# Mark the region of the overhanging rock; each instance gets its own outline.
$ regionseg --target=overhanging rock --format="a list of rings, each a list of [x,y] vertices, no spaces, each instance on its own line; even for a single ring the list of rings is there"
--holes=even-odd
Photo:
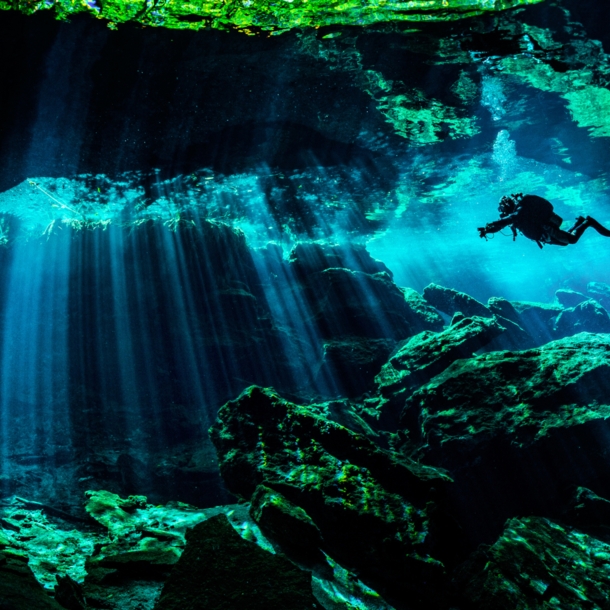
[[[449,21],[536,3],[543,0],[416,0],[380,2],[375,0],[360,1],[356,0],[324,2],[320,0],[301,0],[281,2],[273,2],[269,0],[232,0],[225,2],[210,0],[194,3],[179,0],[175,2],[170,1],[150,2],[146,1],[112,0],[101,2],[94,0],[76,3],[65,0],[46,1],[36,0],[0,0],[0,9],[16,9],[27,14],[51,8],[61,20],[78,13],[88,13],[99,19],[108,20],[110,26],[115,28],[117,23],[136,22],[144,25],[180,29],[233,28],[242,30],[246,33],[254,33],[259,30],[275,32],[281,32],[296,28],[347,25],[361,26],[381,22],[400,21]]]

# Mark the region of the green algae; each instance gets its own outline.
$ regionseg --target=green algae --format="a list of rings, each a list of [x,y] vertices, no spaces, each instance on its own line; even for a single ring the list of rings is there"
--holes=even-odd
[[[511,518],[498,540],[489,548],[478,552],[474,563],[478,567],[467,576],[467,596],[478,610],[515,610],[575,608],[589,608],[593,610],[607,608],[607,592],[610,581],[610,545],[590,535],[541,517]]]
[[[529,444],[548,436],[557,429],[572,429],[596,420],[607,420],[610,416],[610,406],[602,389],[597,388],[596,381],[605,376],[610,368],[608,335],[581,333],[568,338],[551,342],[542,347],[520,352],[495,352],[456,362],[425,386],[413,394],[407,402],[411,407],[418,405],[423,409],[423,436],[431,435],[441,444],[469,439],[474,441],[507,434],[515,443]]]
[[[15,9],[27,14],[52,9],[60,20],[79,13],[87,13],[99,19],[107,20],[110,26],[131,21],[147,26],[197,30],[203,28],[238,29],[250,35],[261,31],[280,33],[295,28],[353,25],[363,26],[383,22],[415,22],[450,21],[536,3],[543,0],[427,0],[366,0],[332,0],[324,2],[320,0],[230,0],[226,2],[215,0],[200,0],[192,2],[177,0],[145,0],[141,1],[119,0],[24,0],[0,0],[0,9]]]
[[[337,70],[349,74],[356,86],[371,97],[380,113],[396,135],[406,139],[414,146],[425,146],[437,143],[447,138],[456,139],[471,138],[480,132],[477,120],[466,115],[462,109],[453,107],[425,94],[420,88],[409,86],[399,80],[388,79],[380,71],[364,68],[361,51],[357,48],[357,36],[344,36],[331,39],[319,38],[314,31],[309,30],[298,34],[303,52],[326,62],[330,70]],[[440,47],[426,48],[427,39],[417,40],[437,63],[445,63],[446,57],[460,56],[460,61],[467,61],[467,57],[462,56],[454,41],[434,40]],[[476,84],[462,73],[456,84],[456,98],[463,105],[471,104],[476,94]],[[422,51],[413,40],[412,45],[420,52]]]

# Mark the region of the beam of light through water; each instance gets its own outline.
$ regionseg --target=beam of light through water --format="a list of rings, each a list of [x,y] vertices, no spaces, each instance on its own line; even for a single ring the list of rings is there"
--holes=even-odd
[[[71,243],[69,235],[63,234],[52,240],[35,240],[17,243],[14,247],[9,269],[4,271],[8,277],[2,313],[2,341],[0,353],[0,398],[2,475],[6,481],[12,479],[12,464],[41,463],[51,472],[60,452],[70,448],[71,428],[69,415],[68,376],[68,308]]]

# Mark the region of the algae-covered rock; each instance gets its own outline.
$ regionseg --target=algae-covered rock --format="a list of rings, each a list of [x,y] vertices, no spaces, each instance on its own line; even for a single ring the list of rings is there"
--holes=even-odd
[[[511,302],[501,297],[491,297],[488,301],[488,307],[495,315],[508,319],[517,324],[521,322],[519,314]]]
[[[457,361],[406,400],[401,424],[423,443],[421,454],[425,461],[448,469],[455,482],[454,509],[463,526],[477,541],[496,535],[503,521],[517,514],[538,514],[559,517],[567,489],[578,486],[591,486],[605,496],[610,492],[606,443],[610,413],[610,335],[580,334],[521,352],[495,352]]]
[[[251,387],[237,399],[224,404],[210,433],[218,452],[222,475],[230,491],[249,500],[259,484],[279,493],[308,515],[321,533],[322,550],[337,560],[355,568],[364,582],[373,586],[392,603],[412,597],[415,607],[441,599],[445,594],[438,589],[444,578],[443,566],[433,555],[438,540],[431,534],[429,520],[430,501],[434,495],[432,488],[443,489],[450,480],[444,473],[412,461],[402,461],[391,453],[380,449],[369,439],[316,415],[306,407],[297,406],[281,398],[271,390]],[[429,584],[422,589],[422,580]]]
[[[509,435],[517,442],[532,443],[559,428],[569,428],[596,419],[610,417],[610,336],[581,333],[575,336],[552,342],[542,347],[520,352],[496,352],[454,362],[450,367],[409,398],[406,409],[421,409],[423,433],[432,445],[448,447],[454,443],[472,445],[502,435]]]
[[[68,575],[62,577],[58,575],[57,578],[57,584],[55,588],[55,598],[62,607],[68,610],[86,610],[87,606],[82,586]]]
[[[432,306],[450,316],[460,311],[464,316],[492,317],[492,312],[484,305],[469,295],[455,290],[434,284],[430,284],[424,288],[423,295],[424,299]]]
[[[571,524],[588,532],[594,532],[600,537],[607,541],[610,541],[610,501],[601,497],[591,490],[584,487],[578,487],[575,491],[569,502],[566,510],[562,516],[562,520]]]
[[[317,376],[324,378],[337,388],[337,394],[350,397],[358,396],[373,388],[373,382],[375,377],[379,372],[396,345],[396,341],[384,339],[373,339],[361,337],[348,337],[337,340],[329,340],[324,343],[324,350],[322,363]]]
[[[556,317],[563,311],[563,307],[559,305],[521,301],[512,301],[511,303],[519,315],[519,325],[532,336],[537,345],[542,345],[555,338],[553,328]]]
[[[460,575],[459,579],[464,587],[465,594],[473,610],[500,610],[562,608],[601,610],[609,607],[607,591],[610,586],[610,545],[586,534],[541,517],[526,517],[509,520],[503,533],[492,546],[478,551]]]
[[[421,327],[423,321],[416,311],[412,310],[399,287],[393,282],[389,274],[383,272],[372,274],[340,268],[330,268],[321,272],[311,274],[307,279],[307,296],[313,319],[323,337],[336,339],[347,336],[401,340],[411,336],[414,328]]]
[[[542,0],[495,0],[491,3],[481,0],[414,0],[405,7],[404,3],[393,1],[381,6],[370,0],[364,3],[353,1],[341,4],[325,4],[315,1],[296,6],[271,3],[245,3],[224,5],[213,2],[207,2],[195,5],[184,2],[150,7],[142,2],[127,2],[123,0],[112,0],[99,4],[94,3],[72,4],[57,0],[50,2],[22,1],[17,3],[1,0],[0,9],[17,9],[27,14],[46,9],[53,9],[58,17],[64,19],[74,14],[87,12],[95,18],[108,20],[114,29],[117,23],[133,21],[144,25],[176,29],[235,28],[251,34],[257,31],[287,31],[293,28],[316,27],[332,25],[349,25],[360,26],[386,21],[448,21],[539,2]]]
[[[322,554],[319,550],[323,543],[320,531],[309,515],[301,508],[295,505],[281,494],[263,485],[258,485],[251,499],[250,514],[265,534],[272,539],[283,541],[285,547],[293,551],[299,558],[303,558],[320,563],[324,561]]]
[[[27,557],[6,550],[0,552],[0,608],[8,610],[63,610],[61,606],[47,594],[43,588],[37,581],[27,563]]]
[[[155,610],[227,610],[231,608],[247,608],[253,610],[308,610],[322,607],[312,595],[310,574],[299,569],[283,557],[266,552],[253,543],[243,540],[230,524],[225,516],[219,515],[194,527],[187,535],[187,545],[164,588]]]
[[[562,307],[569,308],[575,307],[584,301],[588,300],[588,296],[577,291],[569,289],[558,289],[555,293],[555,297],[558,302]]]
[[[491,341],[483,347],[483,351],[516,350],[521,350],[533,348],[536,344],[532,336],[517,323],[500,315],[495,316],[497,321],[505,330],[503,333]]]
[[[458,358],[470,358],[473,353],[504,332],[504,327],[494,318],[471,317],[463,319],[442,332],[436,333],[425,331],[408,340],[390,359],[383,367],[376,380],[381,395],[391,400],[382,407],[382,418],[396,418],[402,408],[406,399],[414,390],[440,373]]]
[[[405,299],[411,310],[412,314],[409,319],[414,333],[418,333],[424,330],[440,331],[443,329],[444,323],[442,318],[433,306],[430,305],[415,289],[408,288],[401,288]]]
[[[564,310],[555,319],[553,331],[558,338],[569,336],[580,332],[603,333],[610,333],[610,316],[606,310],[597,302],[591,299],[587,299],[575,306]]]

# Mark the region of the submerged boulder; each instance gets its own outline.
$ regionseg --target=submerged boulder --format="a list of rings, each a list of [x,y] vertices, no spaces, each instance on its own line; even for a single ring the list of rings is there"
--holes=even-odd
[[[325,245],[313,242],[301,242],[294,247],[290,253],[289,264],[298,277],[303,277],[332,268],[344,268],[371,274],[384,272],[392,277],[391,271],[383,262],[373,258],[364,246],[359,244]]]
[[[491,317],[493,315],[489,308],[467,294],[432,283],[425,288],[423,294],[424,299],[432,306],[450,316],[457,312],[461,312],[465,316]]]
[[[314,273],[307,277],[306,292],[309,308],[317,328],[324,338],[336,338],[344,336],[353,336],[402,340],[414,334],[414,329],[429,325],[437,328],[437,320],[430,320],[427,312],[422,316],[419,309],[412,308],[401,290],[392,280],[389,274],[384,272],[372,274],[340,268],[330,268],[318,273]]]
[[[329,340],[324,343],[324,352],[322,364],[318,373],[318,377],[322,377],[327,385],[334,385],[337,389],[337,394],[349,397],[358,396],[373,388],[374,380],[396,345],[395,341],[384,339],[373,339],[361,337],[347,337],[339,340]]]
[[[415,289],[408,288],[401,288],[405,299],[412,313],[409,317],[413,333],[418,333],[425,330],[440,331],[444,328],[444,323],[442,318],[433,306],[430,305]]]
[[[519,315],[519,325],[530,334],[537,346],[543,345],[551,340],[555,339],[554,330],[554,323],[557,316],[563,311],[563,307],[559,305],[521,301],[510,302]]]
[[[426,331],[408,340],[390,359],[383,367],[376,380],[379,391],[388,402],[382,404],[381,418],[387,425],[398,416],[407,397],[416,389],[443,371],[457,359],[471,357],[473,353],[504,332],[504,327],[494,318],[473,317],[461,319],[439,334]]]
[[[610,316],[606,310],[598,303],[595,300],[589,299],[581,302],[575,306],[564,310],[557,317],[554,322],[554,333],[559,338],[569,336],[581,332],[606,333],[610,333]]]
[[[476,535],[484,537],[492,534],[511,515],[527,513],[557,515],[566,487],[595,484],[605,495],[610,489],[607,473],[610,463],[606,449],[610,408],[610,336],[581,333],[575,336],[552,342],[542,347],[520,352],[495,352],[457,361],[409,398],[402,415],[402,425],[426,444],[421,451],[426,461],[449,469],[460,492],[454,498],[462,517]],[[472,517],[472,505],[486,508]]]
[[[447,449],[455,444],[472,447],[476,444],[489,442],[491,438],[507,435],[520,443],[531,444],[559,429],[567,428],[610,415],[610,336],[581,333],[575,336],[552,342],[542,347],[520,352],[497,352],[455,362],[440,375],[410,397],[405,408],[421,410],[422,432],[428,439],[432,447]]]
[[[610,544],[542,517],[511,518],[495,544],[478,550],[459,575],[458,579],[473,610],[509,610],[531,608],[580,608],[603,609],[608,608],[608,590],[610,586]]]
[[[443,554],[442,539],[435,535],[430,513],[434,496],[451,481],[443,472],[410,460],[400,460],[394,454],[380,449],[368,438],[315,414],[311,409],[286,402],[271,390],[251,387],[238,398],[222,406],[210,434],[217,449],[222,475],[230,492],[249,500],[260,485],[278,494],[289,502],[290,510],[283,512],[282,524],[272,530],[278,542],[290,544],[291,538],[306,527],[319,530],[320,548],[336,560],[356,570],[363,581],[373,587],[397,607],[426,607],[439,602],[447,593],[441,590],[445,577],[444,566],[437,558]]]
[[[312,610],[323,608],[313,595],[311,587],[311,574],[299,569],[285,558],[263,550],[254,543],[244,540],[236,531],[224,515],[219,515],[197,525],[187,533],[187,544],[163,589],[155,610],[179,610],[201,608],[208,610],[224,610],[230,608],[241,608],[255,610]]]
[[[591,298],[579,292],[569,289],[558,289],[555,293],[555,297],[557,301],[562,307],[569,308],[574,307],[585,301]]]
[[[589,282],[587,285],[587,294],[591,297],[598,301],[601,305],[607,309],[610,309],[610,285],[600,282]]]
[[[488,301],[488,308],[496,315],[508,319],[517,324],[521,323],[520,315],[511,302],[501,297],[491,297]]]
[[[47,594],[43,588],[37,581],[28,565],[28,556],[13,549],[0,550],[0,608],[10,610],[62,610],[63,606],[61,606]]]

